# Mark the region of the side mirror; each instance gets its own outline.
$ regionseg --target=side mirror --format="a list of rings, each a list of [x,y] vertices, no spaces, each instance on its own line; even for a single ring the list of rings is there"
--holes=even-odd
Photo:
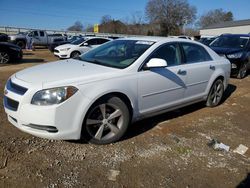
[[[90,44],[86,43],[83,43],[83,46],[88,46]]]
[[[167,67],[167,61],[163,59],[157,58],[154,58],[150,59],[148,63],[147,63],[145,68],[147,69],[156,68],[163,68]]]

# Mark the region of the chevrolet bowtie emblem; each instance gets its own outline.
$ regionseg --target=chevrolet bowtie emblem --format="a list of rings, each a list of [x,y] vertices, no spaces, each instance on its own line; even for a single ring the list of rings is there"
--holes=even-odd
[[[7,96],[8,92],[5,88],[4,93],[5,96],[6,94]]]

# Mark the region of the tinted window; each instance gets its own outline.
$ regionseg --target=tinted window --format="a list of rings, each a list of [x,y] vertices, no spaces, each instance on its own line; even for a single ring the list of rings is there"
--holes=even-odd
[[[98,43],[98,39],[91,39],[85,42],[89,44],[87,45],[97,45]]]
[[[163,59],[167,61],[168,66],[174,65],[178,65],[181,64],[181,55],[179,47],[176,43],[171,43],[173,44],[167,44],[163,46],[162,46],[155,51],[153,53],[150,57],[150,59],[153,58],[158,58]]]
[[[104,39],[97,39],[97,44],[102,44],[109,41],[110,40]]]
[[[182,43],[182,45],[186,59],[186,63],[193,63],[207,61],[213,60],[212,59],[208,53],[202,46],[194,44],[188,43]]]
[[[45,35],[43,31],[40,31],[40,36],[42,37],[46,36]]]

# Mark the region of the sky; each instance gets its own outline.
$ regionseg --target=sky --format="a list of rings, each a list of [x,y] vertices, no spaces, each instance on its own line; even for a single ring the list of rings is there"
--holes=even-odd
[[[146,5],[149,0],[0,0],[0,26],[8,26],[30,28],[49,29],[64,30],[73,25],[75,21],[80,21],[85,25],[92,24],[96,24],[100,23],[101,17],[104,15],[109,15],[113,18],[125,21],[129,19],[133,13],[138,12],[144,14]],[[220,8],[226,11],[232,11],[235,20],[250,19],[250,7],[249,0],[188,0],[189,3],[197,8],[197,15],[198,17],[210,10]]]

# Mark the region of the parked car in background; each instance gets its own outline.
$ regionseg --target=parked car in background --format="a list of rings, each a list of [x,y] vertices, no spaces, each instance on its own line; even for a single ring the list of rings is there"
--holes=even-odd
[[[23,131],[39,137],[54,139],[83,139],[96,144],[107,144],[119,140],[125,133],[130,123],[135,121],[201,101],[206,101],[207,106],[213,107],[219,104],[227,87],[230,76],[231,65],[227,59],[219,57],[212,49],[195,41],[180,39],[156,37],[135,37],[137,38],[118,39],[104,44],[84,54],[77,59],[64,60],[52,63],[48,63],[28,68],[16,73],[9,78],[5,88],[4,107],[9,121],[15,126]],[[121,53],[108,53],[112,51]]]
[[[101,45],[102,44],[112,40],[113,39],[108,38],[96,37],[84,37],[69,44],[65,44],[57,47],[54,49],[54,55],[62,59],[65,58],[76,58],[80,56],[82,54],[88,51]]]
[[[67,40],[67,35],[65,34],[58,33],[54,33],[52,34],[48,34],[49,37],[56,37],[60,38],[64,40]]]
[[[8,35],[4,33],[0,33],[0,42],[8,42]]]
[[[60,39],[54,39],[54,41],[51,45],[50,43],[49,50],[52,52],[54,52],[54,49],[58,46],[65,44],[67,44],[72,43],[72,42],[77,40],[83,37],[75,36],[74,36],[72,37],[71,37],[65,41],[66,40]]]
[[[231,64],[232,70],[231,72],[233,76],[235,76],[240,79],[244,78],[247,74],[247,73],[250,68],[250,35],[248,34],[225,34],[220,36],[216,39],[210,44],[210,47],[221,56],[222,56],[230,60]]]
[[[10,62],[14,62],[19,61],[22,59],[22,49],[18,46],[11,43],[4,42],[0,42],[0,64],[6,64]]]
[[[178,36],[169,36],[175,38],[187,39],[192,40],[192,38],[188,36],[182,35]]]
[[[65,40],[67,39],[63,36],[48,35],[46,31],[38,30],[33,30],[28,32],[22,33],[21,33],[14,35],[9,35],[9,41],[15,44],[16,44],[22,48],[25,48],[28,41],[32,38],[33,42],[33,45],[42,46],[48,46],[52,43],[53,43],[55,39],[60,39]]]

